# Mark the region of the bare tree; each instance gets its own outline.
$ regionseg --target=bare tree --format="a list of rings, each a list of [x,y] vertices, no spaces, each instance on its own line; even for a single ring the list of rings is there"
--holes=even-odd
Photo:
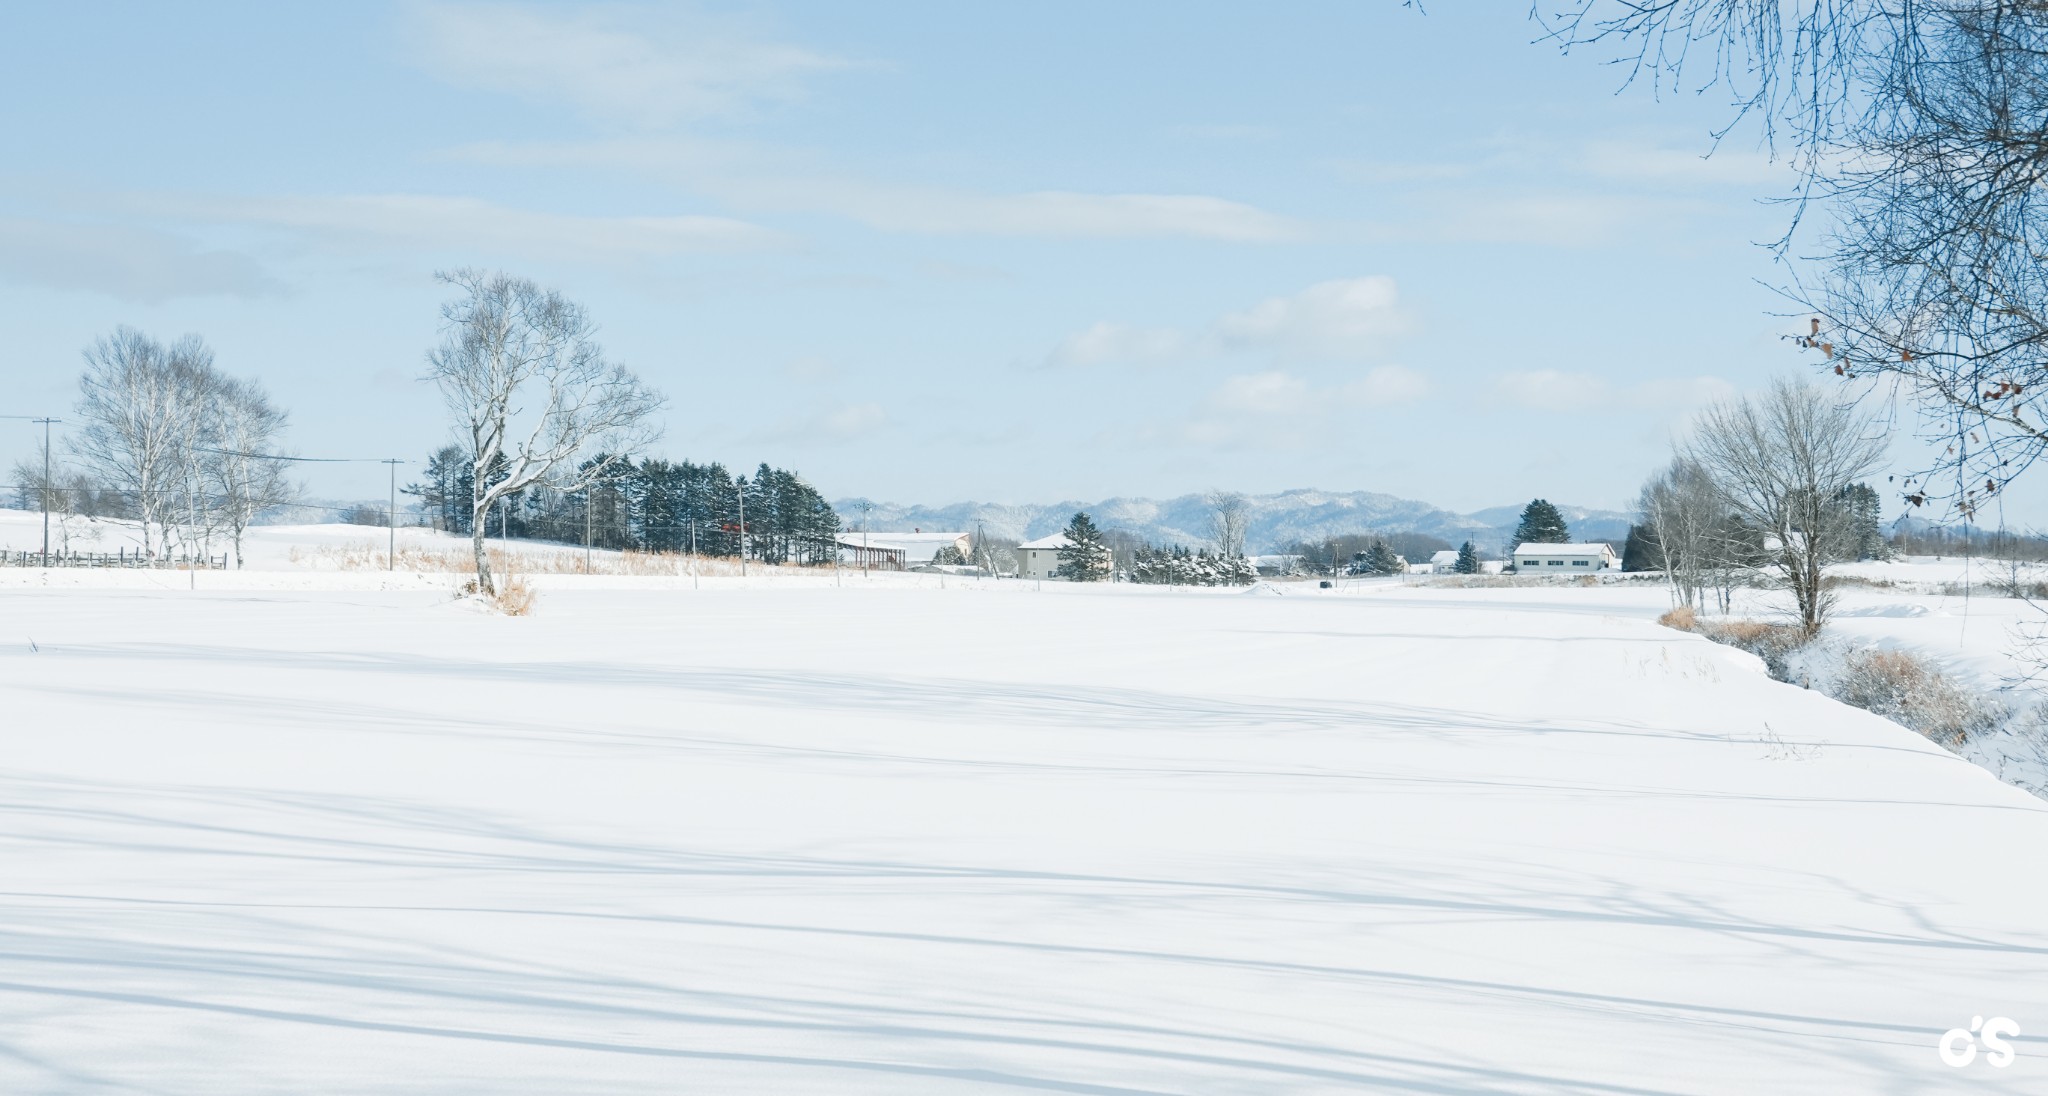
[[[1210,509],[1210,538],[1219,556],[1226,558],[1242,557],[1245,553],[1245,544],[1250,514],[1249,502],[1243,494],[1213,488],[1204,498]]]
[[[1855,558],[1858,538],[1853,512],[1842,501],[1847,488],[1879,468],[1886,442],[1870,416],[1811,385],[1780,379],[1763,393],[1720,404],[1703,412],[1681,454],[1710,477],[1736,519],[1759,533],[1770,562],[1794,597],[1801,626],[1810,634],[1820,629],[1832,601],[1823,570],[1829,562]]]
[[[472,463],[472,531],[478,590],[495,593],[484,539],[489,510],[500,499],[539,485],[566,492],[581,491],[657,434],[652,418],[664,401],[623,366],[608,360],[595,340],[596,328],[581,306],[528,280],[497,272],[463,269],[436,275],[462,294],[442,307],[444,341],[429,353],[430,372],[454,415]],[[579,461],[579,456],[602,452],[606,457]]]
[[[1707,470],[1681,455],[1643,487],[1637,506],[1640,521],[1648,528],[1660,568],[1664,570],[1675,603],[1704,611],[1710,591],[1722,613],[1729,609],[1737,576],[1754,564],[1759,555]]]
[[[201,411],[212,376],[212,353],[198,336],[188,336],[167,347],[132,328],[122,327],[85,350],[86,369],[80,379],[79,426],[70,439],[74,454],[92,477],[126,495],[142,526],[143,542],[168,557],[174,520],[183,505],[189,512],[190,466],[202,419]]]
[[[1785,254],[1811,202],[1824,201],[1830,214],[1816,274],[1785,290],[1814,320],[1798,341],[1836,375],[1887,378],[1917,406],[1938,458],[1907,483],[1906,501],[1917,506],[1943,500],[1967,521],[2048,452],[2048,239],[2048,125],[2048,3],[2038,0],[1811,0],[1800,4],[1752,0],[1540,0],[1533,11],[1564,47],[1614,47],[1631,74],[1669,89],[1721,85],[1732,92],[1738,116],[1756,117],[1799,172],[1792,223],[1777,249]]]
[[[279,451],[288,415],[274,406],[261,386],[252,381],[224,379],[216,385],[207,409],[206,439],[211,442],[199,456],[200,476],[216,523],[231,540],[237,567],[243,566],[244,537],[247,529],[262,512],[294,502],[300,491],[290,479]]]

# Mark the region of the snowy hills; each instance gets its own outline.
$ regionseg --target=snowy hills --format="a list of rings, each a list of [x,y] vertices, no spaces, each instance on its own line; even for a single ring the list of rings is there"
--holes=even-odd
[[[1251,511],[1248,544],[1254,552],[1274,551],[1294,542],[1352,533],[1413,531],[1436,536],[1455,544],[1469,538],[1486,551],[1502,551],[1526,503],[1499,506],[1463,515],[1425,503],[1376,492],[1339,492],[1299,489],[1272,494],[1247,496]],[[957,503],[938,507],[879,502],[857,498],[836,500],[834,506],[845,520],[858,525],[865,503],[870,529],[971,529],[983,522],[991,535],[1027,540],[1058,532],[1078,509],[1087,511],[1103,528],[1126,530],[1152,542],[1196,545],[1206,540],[1210,511],[1201,493],[1164,500],[1120,497],[1093,502],[1069,500],[1048,504]],[[1630,518],[1623,512],[1560,505],[1576,538],[1622,540]]]

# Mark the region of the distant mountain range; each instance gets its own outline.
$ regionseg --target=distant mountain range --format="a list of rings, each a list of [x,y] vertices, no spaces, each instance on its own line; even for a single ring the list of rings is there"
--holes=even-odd
[[[1087,511],[1101,528],[1126,530],[1154,543],[1201,544],[1207,542],[1210,510],[1201,494],[1192,494],[1170,499],[1114,498],[1095,502],[1065,501],[1041,506],[966,502],[937,507],[878,502],[856,498],[836,500],[833,504],[843,520],[858,529],[865,503],[869,528],[878,531],[972,531],[982,523],[990,535],[1028,541],[1060,531],[1077,511]],[[1469,539],[1486,552],[1502,553],[1526,503],[1498,506],[1463,515],[1416,501],[1374,492],[1332,492],[1304,489],[1247,497],[1251,513],[1247,544],[1252,553],[1276,552],[1292,543],[1361,532],[1417,532],[1435,536],[1455,545]],[[1629,525],[1628,513],[1559,505],[1574,539],[1623,541]]]

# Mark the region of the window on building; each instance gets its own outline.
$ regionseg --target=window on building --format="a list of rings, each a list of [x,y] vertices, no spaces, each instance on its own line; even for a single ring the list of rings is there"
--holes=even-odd
[[[1590,566],[1590,561],[1586,560],[1576,560],[1572,561],[1572,566]]]
[[[1564,561],[1560,560],[1551,560],[1547,561],[1547,566],[1560,566],[1564,565]]]

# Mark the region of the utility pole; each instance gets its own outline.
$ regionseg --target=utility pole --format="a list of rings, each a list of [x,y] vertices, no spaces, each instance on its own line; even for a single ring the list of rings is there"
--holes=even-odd
[[[585,528],[584,532],[586,553],[586,574],[592,573],[591,556],[592,532],[592,499],[595,485],[593,484],[585,488]]]
[[[43,479],[41,493],[43,538],[41,566],[47,569],[49,565],[49,519],[51,486],[51,457],[50,428],[51,424],[62,421],[47,417],[31,420],[45,426],[45,440],[43,458]]]
[[[404,461],[396,459],[387,459],[382,462],[389,466],[390,482],[389,488],[390,492],[387,514],[388,545],[387,552],[387,571],[395,571],[395,498],[396,494],[395,477],[396,467]]]
[[[738,532],[740,573],[741,577],[746,577],[746,522],[744,502],[744,495],[747,482],[745,476],[739,476],[737,480],[739,527]]]
[[[868,527],[868,514],[872,504],[863,499],[862,504],[863,521],[862,526],[862,550],[863,572],[865,577],[868,572],[869,562]]]
[[[47,568],[49,564],[49,503],[52,490],[50,479],[51,450],[49,425],[63,421],[46,416],[42,417],[14,415],[0,415],[0,418],[21,420],[45,426],[44,463],[43,481],[39,492],[42,502],[43,543],[42,554],[42,566]]]

